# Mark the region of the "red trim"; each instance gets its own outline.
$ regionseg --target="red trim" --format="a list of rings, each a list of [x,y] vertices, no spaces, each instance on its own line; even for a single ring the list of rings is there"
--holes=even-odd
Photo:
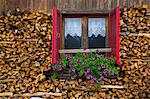
[[[61,16],[61,11],[58,10],[56,6],[54,6],[52,10],[52,26],[53,24],[52,33],[52,64],[55,64],[57,60],[58,61],[60,58],[59,50],[61,47],[61,43],[60,45],[61,41],[61,37],[60,39],[61,35],[61,24],[62,16],[61,18],[62,14]]]
[[[56,27],[57,21],[56,23],[57,19],[57,8],[54,6],[52,10],[52,27],[53,25],[52,32],[52,63],[53,65],[56,61],[56,48],[55,50],[56,46],[56,34],[57,30],[56,32]]]
[[[120,51],[119,53],[120,49],[120,9],[119,5],[116,9],[116,64],[118,64],[119,66],[120,62]]]
[[[117,8],[113,10],[110,14],[110,48],[112,48],[112,52],[110,54],[111,56],[115,56],[116,60],[116,64],[118,64],[119,66],[120,62],[120,51],[119,53],[120,49],[120,7],[118,6],[119,7],[115,7]]]

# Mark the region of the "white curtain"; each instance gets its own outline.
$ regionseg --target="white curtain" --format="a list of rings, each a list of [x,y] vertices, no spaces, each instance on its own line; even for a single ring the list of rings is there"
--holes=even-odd
[[[105,37],[106,28],[105,30],[106,26],[105,21],[105,18],[88,18],[88,33],[89,37],[91,37],[93,33],[97,38],[98,34],[99,34],[104,37]]]
[[[81,18],[65,18],[65,37],[69,34],[72,36],[81,36],[82,30]]]

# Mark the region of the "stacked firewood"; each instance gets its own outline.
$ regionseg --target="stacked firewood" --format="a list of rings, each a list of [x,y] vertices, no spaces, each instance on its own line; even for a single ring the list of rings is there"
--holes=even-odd
[[[131,7],[129,8],[123,8],[121,11],[120,25],[121,33],[121,58],[127,59],[128,58],[134,58],[139,59],[147,57],[149,58],[150,56],[149,45],[150,47],[150,17],[150,10],[148,5],[144,4],[143,5]]]
[[[51,41],[52,23],[52,16],[43,12],[35,12],[31,13],[26,11],[21,11],[18,9],[17,8],[14,12],[10,12],[5,15],[1,16],[0,17],[0,41],[14,41],[18,39],[37,39],[41,41]]]
[[[35,12],[31,13],[27,11],[22,11],[18,9],[17,8],[14,12],[10,12],[5,15],[0,16],[0,88],[0,92],[4,92],[23,93],[29,93],[27,92],[33,93],[35,90],[35,85],[39,85],[37,84],[42,81],[46,78],[45,77],[42,72],[49,70],[51,65],[51,43],[52,21],[52,17],[51,15],[44,12]]]
[[[121,39],[120,45],[121,44],[120,48],[121,54],[121,58],[124,59],[134,59],[132,58],[137,59],[142,59],[150,57],[150,47],[149,49],[150,43],[150,38],[145,36],[140,36],[136,35],[138,36],[130,35],[130,34],[126,36],[121,36],[120,40]]]
[[[149,20],[150,14],[150,8],[149,10],[148,5],[144,5],[140,6],[136,6],[128,8],[124,8],[121,10],[121,14],[120,25],[121,32],[136,33],[150,33],[150,18]]]
[[[21,21],[24,27],[18,22],[16,26],[16,22],[13,22],[13,28],[10,26],[6,26],[5,22],[12,22],[5,20],[9,19],[12,14],[8,14],[1,17],[2,23],[1,20],[1,32],[0,41],[6,41],[0,44],[0,76],[0,92],[12,92],[15,94],[21,94],[20,97],[24,93],[49,92],[58,93],[62,93],[63,94],[57,97],[54,95],[45,95],[45,97],[56,98],[63,98],[61,99],[70,98],[72,99],[77,98],[127,98],[137,98],[137,99],[150,97],[150,67],[149,69],[150,63],[149,59],[150,55],[149,49],[150,43],[150,39],[148,34],[150,33],[149,26],[150,28],[149,21],[149,11],[147,6],[144,5],[139,7],[123,8],[121,11],[121,33],[121,43],[120,50],[121,54],[120,75],[119,77],[110,79],[104,78],[104,84],[109,85],[113,85],[124,86],[124,89],[106,88],[102,88],[95,90],[97,88],[90,85],[89,81],[82,81],[81,79],[73,81],[64,80],[60,80],[56,81],[44,80],[46,79],[43,75],[43,71],[47,71],[49,68],[51,57],[50,58],[51,47],[51,19],[49,19],[50,16],[46,14],[41,15],[43,13],[38,12],[41,16],[48,16],[48,19],[44,22],[45,19],[42,19],[41,23],[37,23],[41,21],[34,21],[38,19],[36,13],[22,12],[20,10],[16,10],[17,13],[21,12],[22,13],[28,13],[22,16],[27,17],[26,20]],[[14,16],[18,16],[20,14],[13,14]],[[22,96],[23,97],[30,98],[30,96]],[[46,25],[47,29],[42,30]],[[44,26],[40,24],[46,23],[47,22]],[[11,43],[6,43],[7,40]],[[50,35],[47,35],[48,32]]]
[[[148,5],[139,5],[141,6],[136,6],[126,9],[128,8],[123,8],[121,11],[121,18],[120,22],[121,36],[120,46],[121,58],[121,66],[120,64],[121,69],[125,72],[125,77],[120,79],[122,79],[121,83],[122,82],[126,90],[125,92],[125,96],[129,97],[127,98],[133,98],[131,97],[138,98],[146,98],[150,97],[150,85],[150,67],[149,69],[150,63],[150,47],[149,49],[150,43],[150,18],[149,20],[150,14],[150,10],[148,7]]]

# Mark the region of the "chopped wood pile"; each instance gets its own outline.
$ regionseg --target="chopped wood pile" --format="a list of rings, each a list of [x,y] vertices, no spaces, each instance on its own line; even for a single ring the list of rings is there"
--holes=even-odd
[[[48,41],[43,41],[43,36],[32,36],[29,32],[30,36],[20,36],[16,38],[15,30],[20,31],[19,28],[14,30],[9,29],[5,28],[7,30],[1,29],[7,31],[13,31],[13,36],[9,36],[8,38],[5,32],[4,33],[5,36],[0,36],[0,40],[4,42],[0,44],[0,53],[1,56],[0,61],[0,70],[3,72],[0,72],[0,93],[5,92],[13,92],[14,96],[10,93],[0,94],[0,96],[8,96],[5,98],[11,99],[11,97],[22,97],[26,99],[30,99],[31,96],[38,92],[46,92],[42,97],[59,98],[65,99],[68,98],[74,99],[77,98],[83,99],[81,98],[89,98],[93,99],[100,98],[134,98],[138,99],[143,98],[150,98],[150,57],[149,47],[150,45],[150,30],[148,29],[150,26],[150,21],[148,17],[150,16],[150,11],[146,4],[138,7],[124,8],[121,11],[121,22],[120,26],[121,30],[121,44],[120,48],[121,56],[121,62],[120,66],[122,71],[120,76],[114,79],[108,79],[104,78],[105,83],[103,84],[109,85],[113,85],[124,86],[124,88],[114,89],[116,88],[100,88],[99,91],[94,91],[92,86],[90,86],[88,81],[82,81],[81,79],[74,81],[62,80],[54,81],[46,80],[42,73],[49,69],[49,64],[50,66],[49,60],[51,60],[50,54],[51,44],[51,37],[45,36],[49,38]],[[51,20],[49,25],[48,23],[46,26],[51,35],[51,26],[50,28]],[[36,25],[33,23],[31,24],[34,25],[33,30],[37,31],[42,28],[36,28]],[[32,34],[31,28],[27,28]],[[9,17],[6,14],[5,17]],[[3,20],[4,22],[4,18],[0,18]],[[35,20],[38,18],[34,18]],[[15,21],[13,25],[15,25]],[[22,94],[27,93],[29,94]]]
[[[32,93],[36,90],[40,90],[40,87],[39,89],[35,89],[35,85],[38,86],[39,81],[41,81],[46,78],[43,76],[43,72],[48,70],[51,65],[51,44],[52,20],[52,16],[49,14],[42,12],[35,12],[31,13],[26,11],[21,11],[17,8],[14,12],[10,12],[5,15],[1,16],[0,17],[0,92],[11,92],[20,94],[29,92]]]
[[[120,26],[121,30],[121,39],[120,44],[121,44],[120,48],[121,56],[121,68],[124,72],[125,70],[125,77],[121,79],[123,80],[120,82],[122,82],[126,90],[125,92],[125,96],[123,97],[129,98],[133,98],[131,97],[138,98],[146,98],[150,97],[150,73],[150,67],[149,69],[150,63],[150,47],[149,49],[150,43],[150,17],[150,10],[148,7],[148,5],[143,5],[141,6],[137,6],[129,8],[123,8],[121,12]]]
[[[150,9],[148,5],[144,4],[141,6],[136,6],[129,8],[123,8],[121,11],[120,25],[121,33],[121,58],[126,59],[132,58],[133,59],[138,59],[150,58],[150,53],[149,49],[150,43]]]
[[[121,32],[134,33],[150,33],[150,18],[149,20],[150,14],[150,9],[148,7],[150,6],[147,4],[148,5],[144,4],[141,6],[138,5],[130,8],[123,8],[121,11],[120,26]]]

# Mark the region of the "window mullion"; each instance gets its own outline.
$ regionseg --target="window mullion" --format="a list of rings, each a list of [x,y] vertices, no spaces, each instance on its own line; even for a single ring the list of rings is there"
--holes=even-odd
[[[82,48],[88,48],[88,27],[87,16],[83,16],[82,19],[82,44],[81,42]]]

